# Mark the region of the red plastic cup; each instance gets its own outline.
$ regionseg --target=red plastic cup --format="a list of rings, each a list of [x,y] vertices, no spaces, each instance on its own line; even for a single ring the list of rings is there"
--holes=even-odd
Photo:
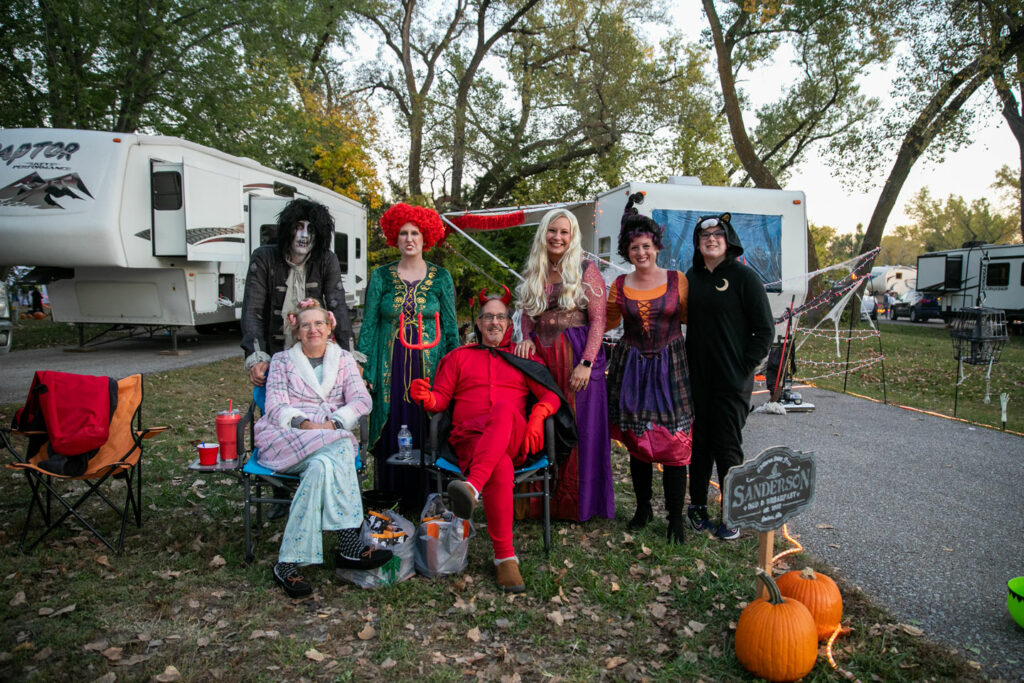
[[[218,439],[220,446],[220,455],[222,461],[232,461],[237,459],[237,426],[241,418],[241,413],[235,410],[217,412],[216,421],[216,430]]]
[[[199,454],[199,464],[202,466],[212,466],[217,464],[218,460],[218,455],[219,445],[216,443],[210,443],[204,442],[197,445],[197,450]]]

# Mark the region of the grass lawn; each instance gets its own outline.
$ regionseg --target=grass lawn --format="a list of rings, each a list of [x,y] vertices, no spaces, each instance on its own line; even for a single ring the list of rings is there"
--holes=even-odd
[[[77,327],[70,323],[58,323],[48,317],[40,320],[31,318],[12,321],[13,325],[12,351],[65,346],[77,346],[79,341]],[[108,325],[91,325],[85,325],[85,339],[87,340],[103,331]]]
[[[882,372],[884,363],[885,397],[889,403],[908,406],[949,416],[954,415],[954,390],[957,380],[958,367],[948,329],[939,325],[895,324],[882,321],[879,328],[884,361],[871,364],[848,374],[846,391],[883,400]],[[984,403],[988,366],[964,365],[965,379],[959,387],[956,416],[968,421],[1001,428],[1000,394],[1005,392],[1010,396],[1006,428],[1019,433],[1024,432],[1024,336],[1011,336],[991,370],[989,405]],[[840,358],[836,356],[835,338],[826,331],[811,335],[797,353],[797,380],[835,373],[832,377],[810,380],[818,387],[843,392],[843,366],[847,353],[848,323],[840,325]],[[879,336],[871,336],[871,329],[866,322],[854,327],[849,354],[851,367],[863,366],[877,359],[879,350]]]
[[[22,479],[7,471],[0,481],[0,571],[5,580],[0,600],[0,680],[95,680],[151,680],[173,666],[184,680],[543,680],[749,680],[733,654],[733,633],[742,608],[753,598],[757,537],[747,533],[735,544],[690,535],[682,548],[666,545],[663,512],[642,533],[626,534],[625,524],[634,506],[624,452],[613,453],[618,519],[555,524],[553,553],[544,557],[539,522],[516,522],[517,547],[528,589],[523,596],[505,596],[496,591],[486,530],[478,526],[465,573],[445,580],[412,579],[393,587],[368,592],[337,581],[328,567],[308,572],[316,590],[308,600],[290,601],[269,577],[283,520],[265,525],[252,566],[244,563],[240,485],[227,478],[188,472],[194,442],[213,436],[213,413],[231,398],[244,406],[249,392],[236,360],[146,377],[145,425],[173,424],[174,430],[151,441],[144,464],[144,528],[129,530],[124,554],[114,555],[73,526],[55,533],[28,557],[15,554],[27,492]],[[899,624],[853,588],[842,585],[846,606],[843,622],[853,628],[835,646],[838,664],[862,681],[973,680],[981,675],[964,657],[925,639],[912,626]],[[807,681],[845,680],[821,655]],[[786,558],[792,568],[811,562],[805,555]],[[14,406],[0,409],[0,422],[8,423]]]

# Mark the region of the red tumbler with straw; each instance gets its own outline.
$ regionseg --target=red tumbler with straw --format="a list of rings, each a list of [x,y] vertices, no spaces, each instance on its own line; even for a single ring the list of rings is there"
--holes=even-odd
[[[241,418],[241,413],[233,408],[233,400],[229,399],[228,410],[218,412],[216,418],[216,430],[220,448],[220,457],[222,461],[232,461],[237,459],[237,426]]]

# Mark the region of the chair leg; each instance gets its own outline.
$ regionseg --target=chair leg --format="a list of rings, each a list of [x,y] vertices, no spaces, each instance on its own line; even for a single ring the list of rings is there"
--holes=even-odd
[[[249,474],[242,473],[244,493],[244,508],[243,512],[244,522],[245,548],[245,558],[247,563],[251,563],[254,558],[253,544],[251,522],[251,484]],[[259,485],[257,482],[257,490]]]
[[[543,497],[544,527],[544,547],[546,555],[550,554],[551,540],[550,499],[551,501],[550,488],[550,470],[545,471],[543,488],[544,492]]]

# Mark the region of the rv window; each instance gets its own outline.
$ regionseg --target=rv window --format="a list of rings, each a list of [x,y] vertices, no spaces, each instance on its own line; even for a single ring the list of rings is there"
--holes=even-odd
[[[151,179],[152,189],[152,201],[154,210],[180,210],[182,206],[182,177],[179,171],[157,171],[152,173]]]
[[[610,260],[611,256],[611,237],[603,237],[599,239],[598,255],[601,257]]]
[[[902,272],[896,272],[895,275],[895,279],[902,279]]]
[[[1001,262],[999,263],[990,263],[987,268],[986,278],[985,287],[1006,287],[1009,283],[1009,276],[1010,264],[1007,262]]]
[[[962,266],[963,256],[957,256],[955,257],[947,257],[945,267],[944,288],[947,290],[959,290],[962,286]]]
[[[335,233],[335,246],[334,251],[337,256],[341,273],[346,275],[349,271],[348,266],[348,240],[346,235]]]
[[[357,260],[361,258],[361,239],[357,237],[355,241],[355,257]]]
[[[269,224],[264,224],[260,226],[260,246],[276,243],[278,225],[274,222]]]

